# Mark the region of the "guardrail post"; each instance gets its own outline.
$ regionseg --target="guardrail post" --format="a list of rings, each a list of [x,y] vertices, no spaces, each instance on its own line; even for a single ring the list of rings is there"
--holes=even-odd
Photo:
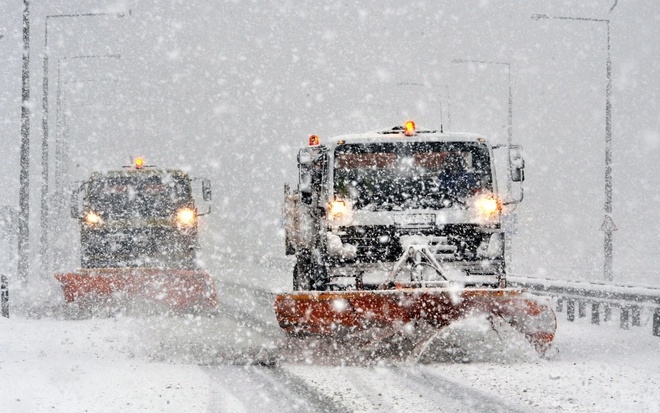
[[[603,321],[606,322],[611,320],[612,316],[612,312],[611,307],[609,303],[604,303],[604,312]]]
[[[620,328],[623,329],[628,330],[629,328],[629,308],[627,307],[621,307],[620,312]]]
[[[575,304],[574,300],[570,299],[567,302],[567,320],[572,322],[575,318]]]
[[[641,324],[641,308],[638,306],[634,306],[631,308],[632,312],[632,325],[635,326],[640,326]]]
[[[600,320],[599,307],[600,304],[595,302],[596,303],[592,303],[591,319],[591,323],[594,324],[598,325],[600,324]]]
[[[587,303],[583,301],[579,301],[578,304],[578,314],[579,318],[583,318],[586,317],[586,305]]]
[[[9,297],[8,283],[6,275],[2,274],[0,277],[0,313],[2,317],[9,318],[9,310],[8,295]]]
[[[644,324],[642,317],[646,320],[646,307],[652,312],[653,326],[653,335],[660,337],[660,288],[654,287],[638,287],[632,289],[627,285],[615,285],[604,288],[598,283],[577,282],[573,285],[566,285],[565,281],[555,283],[550,281],[539,283],[535,281],[526,281],[525,277],[514,277],[515,281],[511,281],[518,287],[526,288],[535,293],[549,297],[554,303],[557,314],[566,310],[566,320],[573,323],[577,317],[587,317],[588,307],[591,307],[591,324],[596,325],[614,323],[618,312],[621,329],[629,330],[633,326],[640,326]]]

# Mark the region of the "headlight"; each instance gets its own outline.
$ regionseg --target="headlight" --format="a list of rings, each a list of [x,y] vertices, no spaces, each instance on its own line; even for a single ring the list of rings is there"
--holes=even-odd
[[[177,211],[177,220],[180,224],[189,226],[190,225],[194,224],[196,219],[196,214],[194,210],[189,208],[182,208]]]
[[[349,211],[348,205],[347,205],[345,201],[341,200],[333,200],[329,205],[329,210],[330,214],[334,217],[339,218],[346,215]]]
[[[90,211],[85,215],[85,220],[88,224],[93,225],[98,224],[102,222],[101,217],[97,214],[94,212]]]
[[[474,205],[478,218],[486,220],[490,220],[498,217],[501,212],[502,207],[501,202],[495,195],[489,194],[483,194],[476,197],[474,201]]]
[[[339,226],[348,225],[352,222],[352,208],[347,202],[343,200],[335,199],[328,204],[327,208],[328,216],[328,220],[331,225]]]

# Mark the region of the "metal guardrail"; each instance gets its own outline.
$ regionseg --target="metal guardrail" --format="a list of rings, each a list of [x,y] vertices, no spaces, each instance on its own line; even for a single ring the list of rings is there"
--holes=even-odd
[[[587,307],[591,308],[591,323],[598,325],[601,320],[601,308],[603,313],[602,321],[606,322],[612,319],[612,307],[619,308],[620,328],[628,330],[630,325],[641,326],[642,313],[647,311],[652,313],[652,334],[660,337],[660,287],[652,287],[625,285],[619,285],[608,283],[592,283],[554,280],[515,276],[508,276],[509,286],[525,288],[534,293],[556,298],[556,312],[562,312],[566,302],[567,321],[575,321],[575,311],[577,303],[578,317],[583,318],[587,316]]]
[[[9,297],[8,282],[7,276],[3,274],[0,274],[0,316],[4,317],[9,318],[9,305],[8,301]]]

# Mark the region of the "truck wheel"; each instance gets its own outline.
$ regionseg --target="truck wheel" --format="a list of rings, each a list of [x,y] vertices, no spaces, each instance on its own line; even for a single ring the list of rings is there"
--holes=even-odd
[[[507,286],[507,275],[506,273],[504,261],[503,260],[498,272],[497,273],[498,284],[498,288],[506,288]]]
[[[197,264],[197,250],[191,249],[189,251],[184,254],[182,259],[180,263],[178,263],[179,266],[184,269],[198,269],[199,267]]]
[[[328,276],[327,270],[324,264],[325,258],[322,253],[315,249],[310,258],[310,269],[309,267],[311,283],[312,284],[310,289],[316,291],[324,291],[328,289],[327,285],[329,281]]]
[[[288,231],[285,235],[285,255],[295,255],[296,251],[296,247],[293,243],[289,238]]]
[[[311,261],[308,257],[302,256],[298,256],[296,263],[293,270],[293,291],[307,291],[311,289],[312,282],[311,275]]]
[[[92,256],[84,254],[85,255],[81,255],[81,268],[98,268],[102,267],[101,263],[98,258],[96,258]]]
[[[328,281],[327,276],[327,271],[324,265],[316,261],[313,255],[309,251],[305,251],[297,256],[297,259],[293,274],[293,286],[294,290],[311,291],[309,290],[321,291],[325,290]]]

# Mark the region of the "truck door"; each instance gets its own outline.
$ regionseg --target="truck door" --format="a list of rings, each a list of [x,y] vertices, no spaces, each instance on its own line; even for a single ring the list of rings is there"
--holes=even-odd
[[[299,176],[299,183],[298,190],[300,194],[301,202],[313,207],[323,207],[326,196],[327,176],[327,152],[325,148],[321,147],[314,147],[310,148],[305,148],[301,149],[298,156]]]

